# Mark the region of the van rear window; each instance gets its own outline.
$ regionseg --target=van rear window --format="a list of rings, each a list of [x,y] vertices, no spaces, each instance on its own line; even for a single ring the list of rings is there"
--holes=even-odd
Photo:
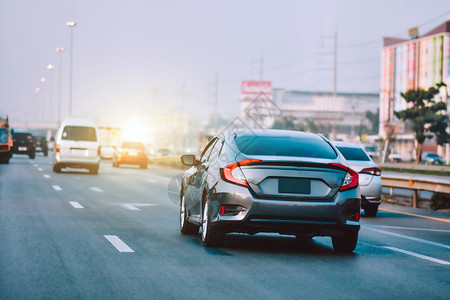
[[[65,126],[63,132],[62,136],[62,140],[66,140],[85,141],[89,141],[96,142],[97,138],[96,131],[94,127],[78,126]]]
[[[8,136],[7,129],[5,128],[0,128],[0,143],[8,143]]]

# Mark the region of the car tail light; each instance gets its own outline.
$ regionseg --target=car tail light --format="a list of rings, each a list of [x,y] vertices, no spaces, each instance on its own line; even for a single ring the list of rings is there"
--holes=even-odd
[[[228,165],[222,168],[221,169],[221,174],[222,178],[226,181],[246,187],[248,187],[248,184],[243,173],[242,172],[239,167],[248,164],[260,161],[261,160],[250,159],[246,159],[239,162],[236,162]]]
[[[360,213],[361,212],[357,211],[347,219],[350,221],[359,221],[360,219]]]
[[[370,174],[371,175],[380,176],[381,174],[381,169],[375,167],[373,168],[366,168],[360,171],[360,173]]]
[[[97,154],[100,155],[101,155],[101,145],[100,147],[99,145]]]
[[[344,191],[352,189],[357,187],[358,186],[359,178],[359,174],[355,171],[343,165],[335,163],[331,163],[331,165],[335,166],[347,172],[341,187],[340,187],[339,191]]]
[[[60,153],[60,146],[58,143],[56,146],[56,153]]]

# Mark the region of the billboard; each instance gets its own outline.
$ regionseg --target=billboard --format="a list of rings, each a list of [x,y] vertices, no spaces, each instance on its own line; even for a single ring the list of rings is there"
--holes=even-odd
[[[242,81],[241,88],[241,102],[251,102],[256,100],[259,101],[272,101],[272,87],[270,81]]]

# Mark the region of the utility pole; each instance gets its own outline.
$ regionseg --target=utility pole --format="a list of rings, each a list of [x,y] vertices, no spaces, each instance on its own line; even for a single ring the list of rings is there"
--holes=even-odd
[[[334,102],[336,102],[337,92],[337,32],[336,30],[334,37],[334,62],[333,73],[334,71],[333,78],[333,98]],[[332,138],[335,139],[336,139],[336,123],[339,118],[338,115],[335,122],[333,122],[332,134]]]
[[[334,74],[333,91],[333,97],[335,98],[337,94],[337,32],[335,32],[334,39]]]
[[[264,56],[262,55],[260,62],[260,80],[262,83],[263,79],[264,65]]]
[[[214,87],[215,87],[214,106],[214,130],[215,134],[217,134],[218,128],[218,72],[216,69],[215,78]]]

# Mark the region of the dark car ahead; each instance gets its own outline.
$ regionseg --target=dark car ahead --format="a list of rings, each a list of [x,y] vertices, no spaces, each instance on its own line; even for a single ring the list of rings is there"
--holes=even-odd
[[[35,151],[37,152],[41,152],[45,155],[43,156],[48,156],[48,144],[46,138],[43,136],[36,136],[35,139],[36,146]]]
[[[199,160],[193,155],[185,155],[181,157],[183,164],[193,166],[184,173],[180,196],[180,225],[182,234],[196,234],[202,228],[202,241],[205,246],[221,245],[226,233],[235,232],[254,234],[261,232],[272,232],[306,238],[317,236],[331,236],[334,249],[338,251],[352,252],[356,246],[360,224],[360,195],[358,187],[358,173],[350,169],[340,152],[324,137],[310,133],[276,130],[256,130],[252,131],[231,131],[216,136],[208,143]]]
[[[13,140],[13,149],[12,153],[15,154],[23,154],[28,155],[30,159],[34,159],[35,157],[35,150],[36,144],[34,140],[33,135],[30,133],[14,133],[12,134]]]
[[[122,164],[128,164],[139,165],[143,169],[147,169],[148,165],[148,159],[145,148],[143,144],[139,142],[123,142],[119,148],[115,152],[113,158],[113,167],[118,167]]]

